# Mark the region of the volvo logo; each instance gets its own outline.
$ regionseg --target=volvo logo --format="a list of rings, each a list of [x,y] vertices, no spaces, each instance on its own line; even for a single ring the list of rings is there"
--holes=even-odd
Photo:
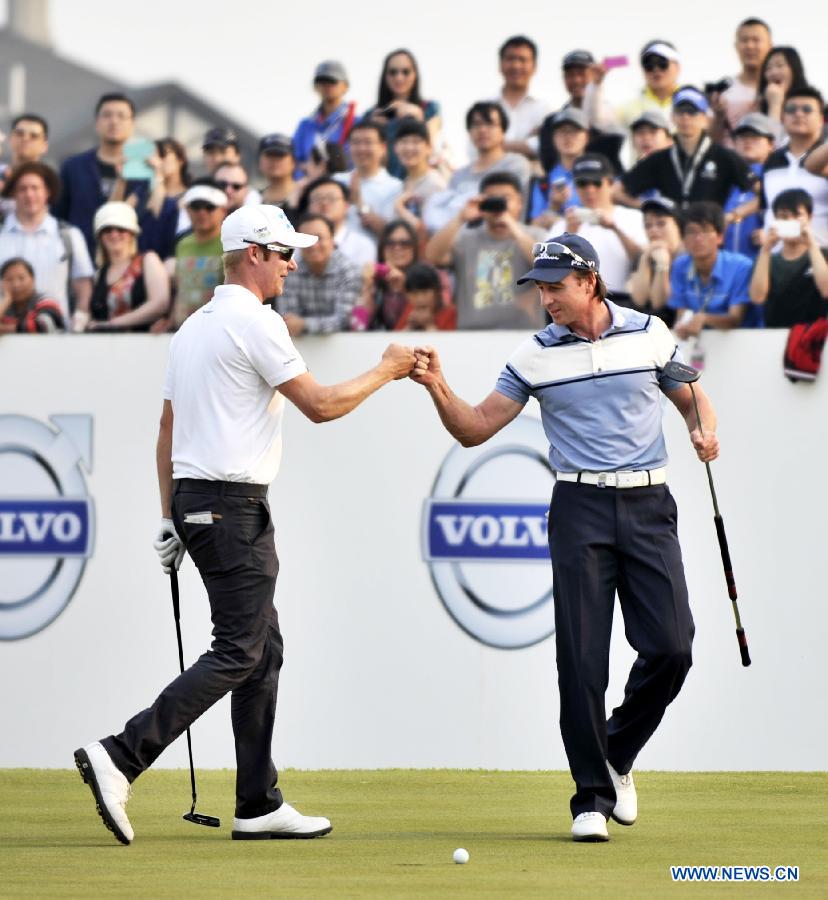
[[[552,600],[552,572],[547,537],[547,511],[554,481],[547,457],[548,445],[540,421],[521,415],[482,446],[465,449],[456,444],[447,454],[424,508],[422,520],[423,557],[428,563],[436,590],[449,614],[469,634],[486,645],[507,649],[525,647],[542,641],[554,632],[554,612]]]
[[[90,471],[92,458],[92,417],[88,415],[52,416],[53,428],[32,418],[15,415],[0,415],[0,640],[13,640],[28,637],[45,628],[65,609],[78,586],[93,545],[94,531],[94,509],[80,464]]]

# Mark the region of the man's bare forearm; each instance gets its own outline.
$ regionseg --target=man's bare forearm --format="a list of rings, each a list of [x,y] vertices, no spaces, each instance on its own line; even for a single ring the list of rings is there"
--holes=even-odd
[[[159,433],[156,451],[156,459],[162,515],[165,518],[172,518],[172,493],[173,481],[172,477],[173,471],[171,456],[172,438],[172,432],[162,427]]]
[[[479,411],[453,393],[445,381],[441,381],[427,387],[445,429],[464,447],[476,446],[486,440],[489,436],[484,429],[485,424],[481,419]]]

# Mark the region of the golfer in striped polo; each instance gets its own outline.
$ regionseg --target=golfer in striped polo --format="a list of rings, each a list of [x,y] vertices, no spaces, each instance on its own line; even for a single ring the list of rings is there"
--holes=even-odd
[[[631,826],[637,818],[637,799],[630,769],[680,689],[690,667],[694,632],[677,533],[677,509],[666,483],[666,451],[662,428],[662,393],[669,398],[685,419],[693,446],[702,462],[718,456],[715,413],[706,395],[696,387],[704,434],[697,430],[690,387],[664,377],[661,367],[681,354],[663,321],[609,302],[593,245],[577,235],[566,234],[534,247],[534,266],[517,284],[534,281],[553,324],[521,343],[509,360],[488,397],[474,408],[455,395],[446,383],[436,351],[429,346],[415,349],[418,359],[412,378],[427,387],[445,427],[464,447],[482,444],[516,417],[532,396],[540,403],[543,426],[550,444],[549,459],[557,478],[550,507],[549,540],[553,568],[561,731],[576,789],[570,803],[575,841],[607,841],[607,818]],[[623,702],[607,720],[604,708],[615,592],[619,597],[627,638],[639,655],[629,675]]]

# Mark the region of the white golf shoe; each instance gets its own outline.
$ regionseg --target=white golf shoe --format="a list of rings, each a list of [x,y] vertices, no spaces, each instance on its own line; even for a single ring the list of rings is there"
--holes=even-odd
[[[616,804],[611,814],[613,819],[621,825],[630,826],[635,823],[637,816],[637,795],[631,772],[625,775],[619,775],[611,764],[606,762],[616,794]]]
[[[595,811],[581,813],[575,817],[572,827],[572,839],[577,842],[605,842],[609,840],[609,836],[607,828],[607,821],[602,813]]]
[[[127,779],[115,765],[103,746],[98,742],[94,742],[74,752],[75,763],[84,782],[89,785],[95,798],[97,810],[107,828],[113,833],[117,840],[126,845],[132,841],[134,832],[126,814],[126,805],[131,795],[131,788]]]
[[[241,819],[234,817],[233,823],[232,840],[288,839],[304,839],[322,836],[331,832],[332,826],[328,818],[304,816],[284,801],[278,810],[258,817]]]

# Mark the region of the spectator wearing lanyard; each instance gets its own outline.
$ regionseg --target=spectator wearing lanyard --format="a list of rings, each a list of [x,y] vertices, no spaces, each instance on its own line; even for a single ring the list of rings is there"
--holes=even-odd
[[[676,311],[675,334],[682,340],[698,335],[704,327],[725,330],[737,327],[761,327],[761,317],[757,308],[752,306],[749,291],[752,263],[747,257],[720,249],[724,232],[724,216],[720,207],[708,202],[692,203],[683,213],[681,230],[687,253],[675,259],[671,274],[671,293],[668,306]]]
[[[750,166],[757,178],[761,178],[765,162],[773,150],[775,135],[775,129],[772,121],[761,113],[753,112],[741,119],[732,133],[736,151]],[[735,252],[741,253],[753,259],[757,255],[762,239],[762,215],[758,211],[741,218],[737,218],[730,222],[725,233],[723,248]],[[754,190],[742,191],[735,185],[724,207],[725,215],[741,207],[753,198]]]
[[[755,185],[756,179],[747,164],[733,151],[714,144],[707,132],[709,105],[704,93],[691,86],[679,88],[673,98],[673,121],[676,129],[674,146],[652,153],[623,175],[616,187],[616,200],[630,206],[641,206],[640,196],[646,192],[655,190],[685,207],[691,202],[710,201],[722,206],[735,185],[745,192]],[[750,214],[758,208],[758,198],[754,197],[748,204],[728,214],[728,221]]]
[[[344,100],[349,87],[348,77],[344,65],[338,61],[328,60],[320,63],[315,69],[313,85],[321,101],[314,113],[300,121],[293,136],[293,144],[295,160],[302,168],[308,160],[314,147],[331,142],[344,147],[356,118],[356,103]]]

